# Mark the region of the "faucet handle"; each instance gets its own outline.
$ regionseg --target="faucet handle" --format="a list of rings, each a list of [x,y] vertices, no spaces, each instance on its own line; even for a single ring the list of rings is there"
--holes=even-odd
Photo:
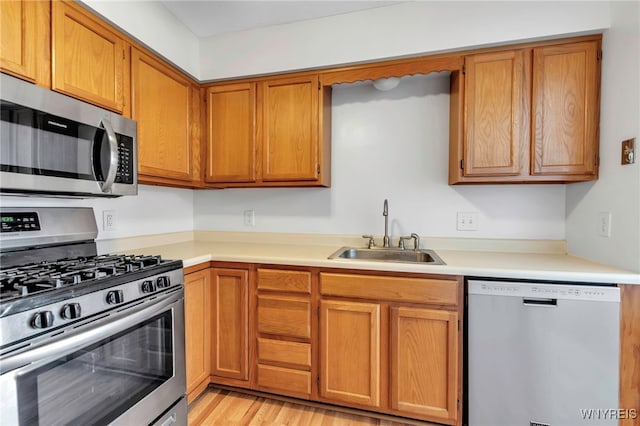
[[[399,249],[404,250],[405,248],[405,240],[410,240],[414,237],[410,236],[400,236],[399,238],[398,247]]]
[[[411,233],[410,236],[410,238],[414,240],[414,249],[415,251],[419,250],[420,246],[420,239],[419,235],[415,233]]]
[[[368,239],[368,248],[370,249],[376,247],[374,237],[371,235],[362,235],[362,238],[364,238]]]

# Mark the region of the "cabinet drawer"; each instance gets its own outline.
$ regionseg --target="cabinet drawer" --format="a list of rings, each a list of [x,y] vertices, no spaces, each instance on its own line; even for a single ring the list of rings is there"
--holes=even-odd
[[[310,294],[311,290],[311,276],[310,272],[304,271],[291,271],[268,269],[258,269],[257,274],[257,285],[259,290],[270,290],[290,292]]]
[[[458,281],[453,279],[411,278],[387,276],[376,276],[330,273],[320,273],[320,293],[324,295],[363,298],[381,300],[447,305],[458,305]]]
[[[264,295],[258,295],[258,332],[260,333],[299,338],[310,338],[310,302],[307,298]]]
[[[311,393],[311,373],[308,371],[303,371],[259,364],[257,370],[257,384],[259,387],[288,394],[303,395],[309,396]]]
[[[308,369],[311,365],[311,351],[310,344],[294,342],[274,340],[270,339],[258,338],[258,362],[272,362],[286,364],[296,368],[303,368]]]

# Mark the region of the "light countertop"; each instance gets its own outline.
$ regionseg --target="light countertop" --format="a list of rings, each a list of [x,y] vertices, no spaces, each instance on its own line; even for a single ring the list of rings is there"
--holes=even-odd
[[[477,249],[467,250],[463,247],[439,249],[435,246],[430,246],[447,265],[432,265],[390,262],[361,261],[342,259],[328,259],[328,257],[342,246],[348,245],[363,246],[362,239],[357,239],[299,238],[281,238],[275,240],[284,242],[273,243],[273,238],[244,235],[239,236],[222,233],[204,232],[187,236],[185,241],[173,241],[169,238],[146,241],[149,245],[117,251],[140,254],[158,254],[167,259],[182,259],[185,268],[210,261],[236,262],[371,270],[471,276],[475,277],[569,281],[603,283],[640,284],[640,274],[591,261],[554,250],[545,252],[525,251],[521,247],[510,247],[506,251],[504,246],[489,243],[488,250]]]

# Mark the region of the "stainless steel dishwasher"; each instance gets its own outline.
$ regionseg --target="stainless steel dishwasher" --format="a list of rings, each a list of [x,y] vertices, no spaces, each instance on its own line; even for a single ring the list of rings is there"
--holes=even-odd
[[[468,280],[468,321],[467,325],[468,359],[468,425],[473,426],[547,426],[617,425],[617,420],[609,409],[618,409],[619,363],[619,318],[620,292],[618,287],[601,285],[554,284],[529,282]]]

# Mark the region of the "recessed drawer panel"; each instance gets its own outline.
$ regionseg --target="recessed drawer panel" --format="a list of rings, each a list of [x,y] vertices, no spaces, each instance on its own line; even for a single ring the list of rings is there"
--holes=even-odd
[[[260,333],[299,338],[310,338],[310,302],[307,298],[282,296],[258,295],[258,332]]]
[[[278,393],[291,394],[299,396],[309,396],[311,393],[311,373],[308,371],[303,371],[259,364],[257,370],[257,383],[259,387],[272,391],[277,391]]]
[[[277,363],[286,364],[292,367],[297,368],[309,369],[311,365],[311,349],[310,344],[269,339],[258,338],[258,362],[263,363]]]
[[[269,290],[300,293],[310,294],[311,290],[311,276],[310,272],[304,271],[290,271],[270,269],[258,269],[257,274],[257,284],[259,290]]]
[[[331,273],[320,273],[320,291],[321,295],[364,298],[368,299],[446,305],[458,305],[458,281],[453,279],[410,278],[387,276],[377,276]]]

